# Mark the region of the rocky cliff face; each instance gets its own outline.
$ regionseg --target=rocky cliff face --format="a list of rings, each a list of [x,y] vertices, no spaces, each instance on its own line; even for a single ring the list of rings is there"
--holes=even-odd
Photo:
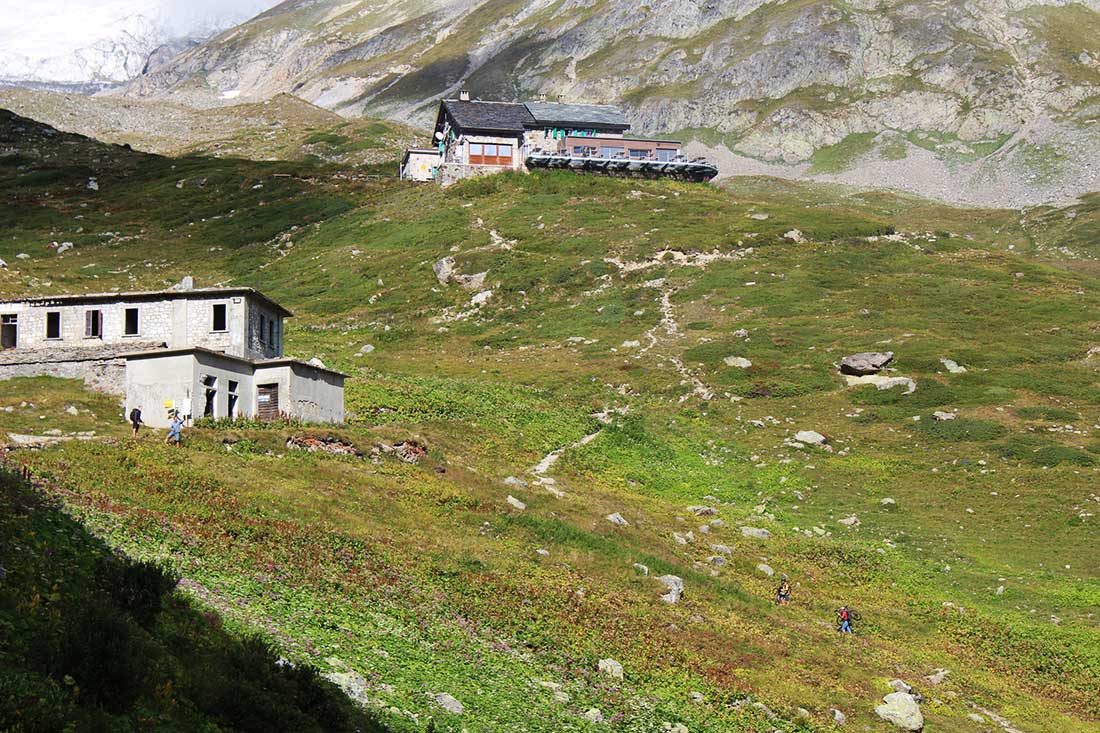
[[[634,0],[409,0],[387,3],[340,0],[291,0],[261,17],[182,56],[130,86],[129,95],[177,94],[206,105],[224,98],[263,98],[286,90],[346,115],[385,116],[428,123],[436,100],[466,87],[481,98],[555,98],[624,104],[640,133],[682,135],[720,156],[727,172],[759,172],[871,183],[902,183],[922,192],[983,203],[1028,203],[1100,188],[1088,162],[1100,159],[1100,0],[852,0],[848,1],[670,0],[640,5]]]

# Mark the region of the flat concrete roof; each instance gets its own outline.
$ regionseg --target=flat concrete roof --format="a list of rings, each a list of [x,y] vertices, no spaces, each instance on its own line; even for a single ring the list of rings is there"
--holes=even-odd
[[[278,311],[285,317],[292,317],[293,313],[257,290],[245,287],[168,289],[152,291],[127,291],[81,294],[68,294],[39,296],[17,299],[1,300],[0,304],[23,303],[42,305],[55,305],[89,303],[105,303],[131,301],[199,298],[224,296],[229,297],[239,296],[252,298]]]
[[[323,367],[306,361],[285,357],[260,360],[253,360],[202,347],[186,347],[188,348],[159,349],[121,354],[121,358],[130,359],[152,359],[170,356],[193,354],[205,354],[256,367],[295,366],[302,366],[319,371],[327,372],[345,378],[350,378],[348,374],[327,367]]]

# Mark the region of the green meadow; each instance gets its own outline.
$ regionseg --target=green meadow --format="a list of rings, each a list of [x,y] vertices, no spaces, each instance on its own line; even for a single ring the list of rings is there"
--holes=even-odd
[[[124,731],[158,720],[182,730],[236,728],[253,714],[219,707],[232,665],[249,670],[236,697],[335,729],[411,731],[830,731],[839,709],[851,730],[893,731],[873,713],[895,678],[920,690],[927,731],[1003,731],[1100,732],[1097,519],[1100,508],[1100,354],[1100,285],[1093,265],[1095,202],[1026,212],[957,209],[919,199],[758,179],[734,179],[717,186],[551,174],[490,176],[443,189],[371,177],[321,163],[149,156],[0,116],[0,231],[0,296],[164,288],[191,274],[199,284],[254,286],[292,309],[286,351],[347,372],[347,424],[334,427],[218,423],[187,430],[182,451],[162,445],[158,434],[131,439],[116,401],[71,381],[42,378],[0,381],[0,434],[95,434],[7,457],[36,486],[1,478],[16,507],[2,516],[0,628],[29,629],[41,608],[58,609],[50,634],[73,634],[66,612],[90,597],[165,658],[155,678],[176,692],[86,693],[95,670],[0,636],[0,720],[20,731],[97,719]],[[106,592],[95,554],[181,582],[158,590],[154,620]],[[846,385],[836,366],[847,353],[894,351],[889,375],[913,379],[916,391]],[[436,278],[432,265],[446,256],[462,274],[484,273],[488,299]],[[305,434],[355,445],[362,457],[301,452],[286,442]],[[367,711],[349,708],[319,675],[336,673],[362,691]],[[832,611],[845,603],[861,615],[852,638],[836,633]],[[379,448],[405,441],[424,447],[424,460],[410,464]],[[771,600],[781,574],[792,580],[793,604],[780,608]],[[683,579],[683,598],[666,604],[664,575]],[[346,134],[319,132],[311,144],[345,146]],[[598,671],[607,657],[622,663],[622,680]],[[825,436],[823,447],[795,440],[806,429]],[[438,704],[444,692],[462,703],[460,715]],[[75,244],[61,256],[47,245],[56,240]]]

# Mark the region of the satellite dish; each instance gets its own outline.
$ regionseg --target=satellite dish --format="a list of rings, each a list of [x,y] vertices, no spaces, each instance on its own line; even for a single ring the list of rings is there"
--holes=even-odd
[[[443,132],[438,130],[435,134],[435,139],[439,140],[443,140],[444,136]]]

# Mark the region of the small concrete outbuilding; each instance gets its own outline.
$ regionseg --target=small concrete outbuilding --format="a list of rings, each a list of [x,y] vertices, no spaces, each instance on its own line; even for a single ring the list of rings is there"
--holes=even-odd
[[[90,388],[124,397],[124,415],[139,407],[146,425],[165,426],[174,410],[187,417],[276,419],[284,416],[310,422],[342,422],[344,418],[343,388],[345,375],[317,363],[286,358],[283,354],[283,321],[293,314],[257,291],[247,288],[195,289],[188,280],[171,290],[44,297],[0,302],[0,315],[7,327],[0,354],[0,379],[22,376],[53,376],[83,379]]]

